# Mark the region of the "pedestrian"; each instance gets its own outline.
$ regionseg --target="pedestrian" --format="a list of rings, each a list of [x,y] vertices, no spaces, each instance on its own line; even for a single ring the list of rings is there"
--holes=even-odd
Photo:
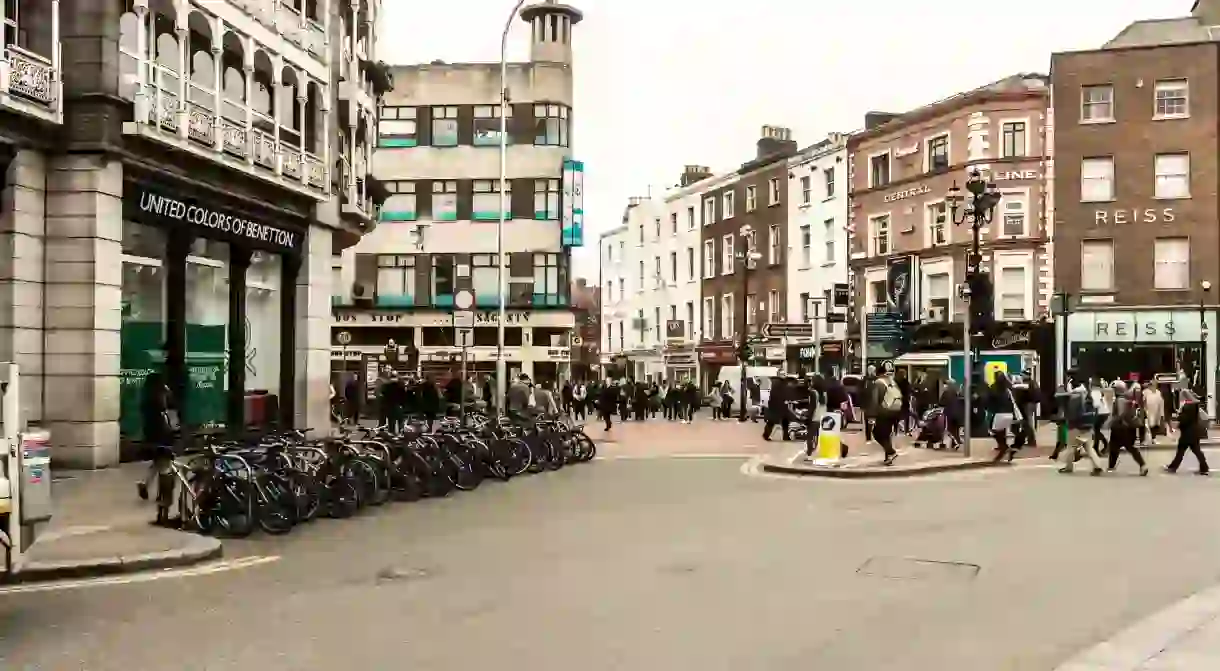
[[[807,388],[807,412],[803,419],[806,427],[806,458],[812,457],[818,441],[822,418],[830,409],[825,382],[821,375],[816,374],[808,381]]]
[[[522,422],[528,418],[530,410],[533,404],[533,396],[528,384],[529,377],[521,374],[518,378],[506,392],[507,399],[506,406],[507,415],[517,421]]]
[[[1111,409],[1113,405],[1113,389],[1103,380],[1093,380],[1090,385],[1090,392],[1091,400],[1096,411],[1092,435],[1093,449],[1100,454],[1105,454],[1109,446],[1108,440],[1104,433],[1104,429],[1108,426]]]
[[[607,380],[605,385],[601,389],[596,401],[599,414],[604,423],[604,431],[610,431],[612,427],[612,416],[619,405],[620,397],[620,391],[611,380]]]
[[[1172,461],[1165,469],[1170,474],[1176,473],[1182,462],[1187,450],[1191,451],[1197,459],[1198,465],[1198,474],[1206,476],[1209,472],[1209,466],[1205,455],[1200,446],[1203,427],[1202,414],[1198,398],[1192,390],[1183,389],[1178,393],[1181,400],[1178,412],[1178,431],[1179,435],[1176,453]]]
[[[876,399],[873,392],[876,388],[877,375],[875,366],[871,365],[867,367],[865,375],[860,385],[860,407],[865,436],[866,445],[873,442],[874,419],[877,413],[877,409],[874,405]]]
[[[696,414],[699,410],[702,404],[702,400],[700,392],[694,381],[688,379],[686,384],[683,402],[685,409],[685,418],[684,423],[688,424],[693,423]]]
[[[894,378],[894,365],[887,361],[882,366],[881,374],[876,378],[872,390],[865,390],[874,397],[872,403],[876,413],[872,434],[875,441],[882,446],[885,455],[882,464],[891,467],[897,455],[892,443],[893,434],[903,412],[902,393]]]
[[[1008,432],[1015,426],[1019,426],[1022,420],[1012,391],[1011,382],[1007,375],[1002,372],[997,372],[985,395],[987,410],[991,417],[991,433],[996,443],[995,454],[992,461],[997,464],[1007,456],[1010,461],[1015,452],[1010,450],[1007,440]]]
[[[908,376],[907,369],[898,369],[895,375],[895,381],[902,395],[902,410],[897,429],[910,436],[912,429],[912,414],[914,410],[912,402],[913,392],[912,384]]]
[[[950,447],[955,450],[960,448],[962,443],[961,433],[964,419],[964,405],[961,394],[956,381],[951,379],[946,381],[940,396],[939,402],[945,419],[945,434],[948,438]],[[943,436],[939,447],[944,448]]]
[[[1076,381],[1075,371],[1069,370],[1066,375],[1065,389],[1059,394],[1059,407],[1062,408],[1061,417],[1067,431],[1066,447],[1060,454],[1064,464],[1058,471],[1064,474],[1071,474],[1074,469],[1074,463],[1079,458],[1078,453],[1088,457],[1093,467],[1091,472],[1091,476],[1099,476],[1103,473],[1102,462],[1091,440],[1091,436],[1095,433],[1097,410],[1093,400],[1093,390],[1083,383]]]
[[[1147,438],[1151,435],[1151,441],[1155,444],[1157,437],[1161,435],[1167,435],[1166,426],[1166,415],[1165,400],[1157,384],[1150,382],[1142,390],[1144,415],[1145,422],[1140,428],[1139,442],[1142,446],[1147,443]]]
[[[588,397],[588,390],[585,384],[582,382],[576,384],[572,390],[572,409],[575,417],[583,422],[586,416],[586,401]]]
[[[770,441],[771,432],[778,423],[781,427],[782,441],[790,441],[790,411],[788,405],[790,390],[788,380],[781,378],[773,379],[767,406],[764,412],[764,427],[762,437],[764,441]]]
[[[1116,402],[1111,414],[1110,450],[1108,457],[1108,471],[1115,472],[1121,452],[1125,449],[1130,453],[1139,467],[1141,476],[1148,476],[1148,468],[1136,443],[1140,421],[1138,405],[1140,394],[1137,387],[1123,389],[1120,382],[1116,382]]]
[[[170,465],[175,455],[173,448],[178,430],[174,409],[175,404],[165,376],[161,371],[153,370],[146,376],[142,386],[140,402],[143,444],[146,457],[150,460],[144,479],[137,483],[137,493],[142,500],[149,500],[149,487],[155,478],[157,486],[157,508],[155,524],[170,525],[169,510],[172,504],[175,485],[174,478]]]

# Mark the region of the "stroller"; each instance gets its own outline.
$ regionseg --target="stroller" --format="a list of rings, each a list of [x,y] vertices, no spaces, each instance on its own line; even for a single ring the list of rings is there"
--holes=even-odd
[[[943,449],[947,431],[944,409],[938,406],[933,406],[924,412],[920,421],[919,432],[913,443],[916,448],[921,447],[924,442],[929,449]]]

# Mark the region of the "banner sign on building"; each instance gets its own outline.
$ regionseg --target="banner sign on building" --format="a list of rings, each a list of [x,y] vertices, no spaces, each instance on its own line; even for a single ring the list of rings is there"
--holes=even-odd
[[[583,247],[583,189],[584,169],[583,162],[570,159],[564,159],[562,170],[562,215],[561,244],[566,247]]]
[[[900,320],[909,321],[915,319],[914,306],[918,304],[915,295],[915,256],[900,256],[889,259],[887,266],[887,300],[889,312],[897,316]]]
[[[685,337],[685,323],[680,320],[666,320],[666,336],[667,340],[683,340]]]

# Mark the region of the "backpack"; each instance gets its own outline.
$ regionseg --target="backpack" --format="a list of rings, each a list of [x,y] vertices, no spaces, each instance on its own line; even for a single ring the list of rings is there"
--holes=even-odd
[[[886,380],[882,383],[885,387],[882,394],[881,403],[882,410],[893,413],[897,413],[901,411],[903,402],[902,392],[894,382]]]

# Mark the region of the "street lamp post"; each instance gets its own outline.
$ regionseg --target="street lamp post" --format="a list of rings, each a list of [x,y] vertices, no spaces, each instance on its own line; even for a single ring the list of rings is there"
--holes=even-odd
[[[507,388],[507,364],[504,354],[506,311],[506,305],[508,298],[504,239],[506,220],[507,164],[507,114],[509,101],[507,55],[508,39],[513,23],[526,0],[516,0],[512,10],[506,19],[502,33],[500,48],[500,94],[499,117],[499,211],[497,231],[498,303],[499,307],[496,370],[496,393],[495,406],[502,416],[505,412],[505,399]]]
[[[1209,332],[1206,320],[1206,304],[1210,294],[1211,284],[1209,280],[1204,280],[1199,284],[1202,291],[1199,302],[1199,319],[1201,342],[1198,369],[1199,373],[1200,401],[1201,407],[1206,407],[1210,396],[1208,368],[1208,348]]]
[[[739,330],[738,358],[740,362],[739,395],[739,422],[746,422],[748,415],[747,408],[748,400],[747,385],[748,351],[747,340],[749,332],[749,303],[748,299],[749,279],[749,273],[752,262],[762,256],[753,250],[751,243],[751,236],[753,229],[749,224],[745,224],[737,231],[742,241],[741,251],[734,254],[742,268],[742,281],[741,294],[742,315]]]
[[[977,333],[985,333],[992,321],[992,287],[986,272],[983,271],[980,250],[980,230],[993,221],[995,210],[1001,198],[997,185],[984,179],[978,169],[973,168],[965,185],[970,198],[963,209],[965,199],[955,180],[946,197],[950,212],[950,219],[954,226],[970,223],[972,238],[966,271],[967,305],[968,317],[965,328]],[[968,413],[972,411],[969,397],[973,379],[974,366],[977,362],[977,340],[968,337],[964,340],[974,342],[969,352],[964,353],[963,370],[963,388],[967,401],[966,409]],[[968,416],[964,419],[968,428],[972,425],[972,418]],[[968,446],[971,438],[969,431],[964,438]]]
[[[1066,292],[1056,292],[1052,297],[1052,311],[1054,316],[1062,319],[1062,330],[1059,334],[1062,363],[1057,370],[1059,377],[1058,384],[1066,389],[1067,381],[1067,372],[1070,368],[1069,337],[1068,322],[1071,312],[1071,294]]]

